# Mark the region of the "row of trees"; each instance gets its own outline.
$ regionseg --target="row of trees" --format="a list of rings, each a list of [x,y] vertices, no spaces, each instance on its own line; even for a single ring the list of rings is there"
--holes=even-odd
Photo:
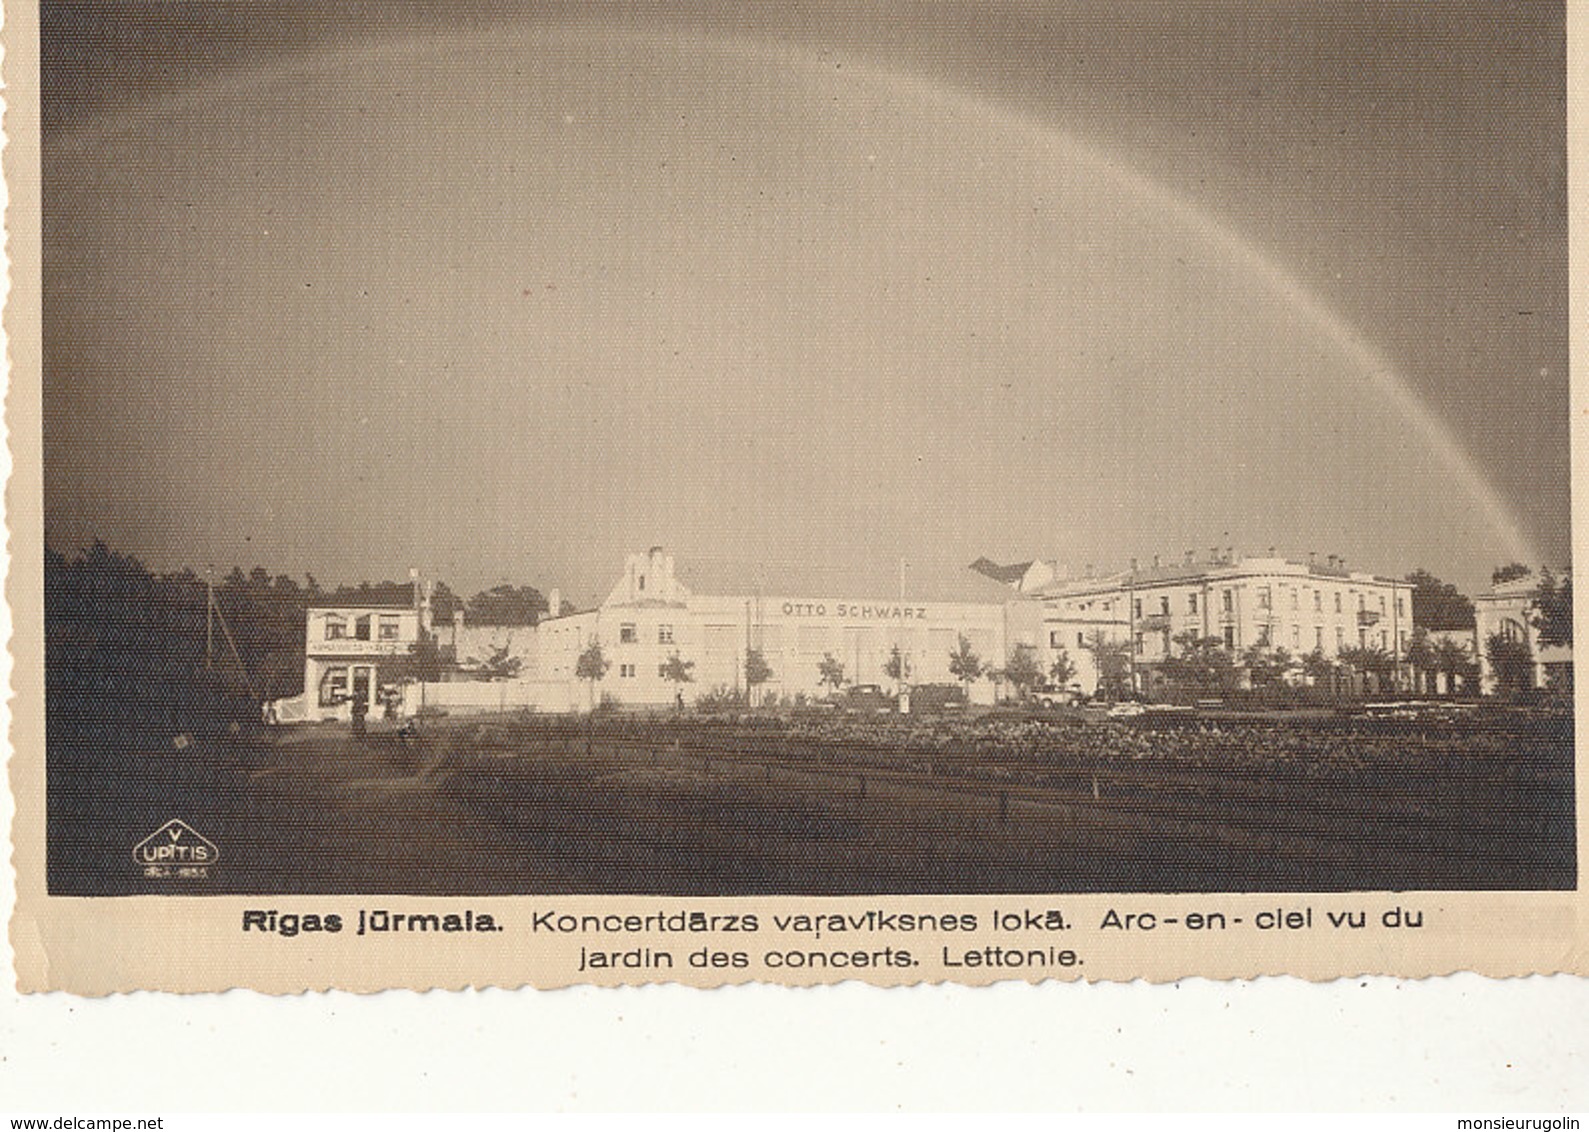
[[[306,610],[318,606],[411,606],[414,594],[412,582],[385,582],[325,587],[311,573],[302,581],[258,567],[246,572],[237,567],[210,582],[190,569],[157,574],[133,556],[121,555],[98,541],[72,558],[47,547],[44,562],[45,630],[51,670],[70,676],[59,666],[107,665],[145,678],[164,673],[177,680],[203,668],[207,652],[214,652],[224,673],[238,687],[267,700],[299,691],[304,668]],[[483,625],[530,625],[548,612],[547,602],[534,587],[501,585],[461,600],[444,582],[435,582],[431,608],[437,621],[448,621],[461,609],[468,623]],[[421,642],[407,662],[407,675],[435,680],[445,662],[433,639]],[[208,584],[237,652],[235,660],[220,630],[208,622]]]
[[[975,652],[966,636],[960,635],[955,650],[949,653],[948,671],[967,688],[983,676],[1007,682],[1025,692],[1042,681],[1043,675],[1034,647],[1018,646],[1002,669],[990,666]],[[575,676],[588,684],[592,703],[596,687],[612,666],[598,640],[592,640],[576,661]],[[771,681],[775,674],[761,650],[752,648],[745,655],[743,674],[747,688],[754,696],[755,690]],[[819,685],[831,688],[835,694],[850,682],[843,662],[827,652],[817,664]],[[907,656],[895,644],[883,666],[883,674],[901,689],[908,684],[912,674]],[[693,681],[694,662],[682,659],[676,651],[661,664],[661,677],[680,686]],[[1054,684],[1067,685],[1076,675],[1076,667],[1061,648],[1048,673]],[[1115,646],[1106,643],[1103,647],[1115,651]]]
[[[1473,631],[1476,622],[1473,602],[1454,587],[1422,569],[1411,572],[1413,629],[1403,654],[1365,645],[1345,647],[1333,659],[1319,649],[1297,655],[1282,647],[1255,645],[1238,652],[1227,647],[1222,638],[1186,632],[1172,638],[1172,653],[1152,665],[1159,681],[1204,694],[1226,694],[1246,683],[1254,688],[1277,687],[1299,679],[1330,686],[1343,677],[1370,679],[1381,689],[1396,686],[1403,671],[1410,675],[1414,691],[1430,692],[1442,676],[1446,687],[1472,686],[1477,680],[1477,659],[1463,643],[1441,633]],[[1065,688],[1077,677],[1077,665],[1061,647],[1045,672],[1034,647],[1018,645],[1000,668],[977,654],[963,634],[948,657],[948,672],[967,688],[983,676],[1012,686],[1023,699],[1044,680]],[[1547,569],[1541,572],[1530,616],[1542,645],[1571,645],[1572,628],[1571,575],[1557,576]],[[1130,644],[1095,629],[1080,645],[1091,657],[1098,679],[1097,695],[1112,701],[1134,691],[1136,662]],[[1526,686],[1533,663],[1526,643],[1497,636],[1484,643],[1487,656],[1503,689]],[[576,675],[595,687],[610,666],[594,641],[580,658]],[[775,676],[760,649],[746,653],[743,674],[751,694]],[[827,653],[818,664],[818,683],[836,693],[850,682],[843,661]],[[912,674],[908,658],[896,644],[882,667],[882,674],[899,688],[909,685]],[[681,686],[692,681],[694,664],[674,654],[663,666],[663,677]],[[1529,567],[1514,563],[1497,569],[1492,576],[1495,585],[1533,575]]]

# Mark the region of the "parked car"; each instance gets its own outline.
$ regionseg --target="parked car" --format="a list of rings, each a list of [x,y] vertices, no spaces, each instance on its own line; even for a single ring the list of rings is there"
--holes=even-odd
[[[879,714],[893,711],[895,707],[895,699],[880,686],[875,684],[861,684],[851,686],[846,692],[843,702],[844,710],[857,714]]]
[[[913,714],[929,714],[962,711],[966,708],[966,694],[964,688],[957,684],[923,684],[912,687],[910,695],[911,710]]]
[[[1075,688],[1065,688],[1050,684],[1039,684],[1032,688],[1029,695],[1030,702],[1037,706],[1050,707],[1070,706],[1080,702],[1080,690]]]
[[[1107,714],[1110,718],[1132,718],[1140,716],[1146,713],[1147,709],[1142,703],[1126,701],[1115,704],[1108,709]]]

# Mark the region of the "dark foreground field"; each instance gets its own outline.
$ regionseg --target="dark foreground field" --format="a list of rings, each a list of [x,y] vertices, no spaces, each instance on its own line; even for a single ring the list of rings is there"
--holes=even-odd
[[[388,731],[357,740],[336,724],[206,739],[176,751],[168,734],[139,736],[84,724],[53,727],[49,745],[49,879],[52,892],[83,895],[149,893],[671,894],[1172,891],[1320,891],[1362,889],[1546,889],[1575,887],[1573,752],[1570,718],[1492,711],[1453,721],[1044,721],[1007,717],[949,721],[603,719],[588,733],[582,721],[545,718],[436,722],[411,743]],[[222,854],[206,878],[147,878],[132,857],[135,845],[175,817],[214,842]]]

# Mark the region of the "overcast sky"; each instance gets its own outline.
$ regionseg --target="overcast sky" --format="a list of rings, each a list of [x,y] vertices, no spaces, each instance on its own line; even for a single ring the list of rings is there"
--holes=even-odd
[[[626,552],[662,542],[683,557],[759,564],[786,589],[877,584],[991,558],[1055,557],[1075,570],[1218,546],[1345,554],[1351,565],[1399,575],[1421,565],[1472,590],[1511,557],[1566,561],[1568,516],[1565,45],[1560,5],[1178,4],[1060,4],[802,5],[791,13],[714,6],[484,5],[44,5],[46,537],[65,550],[98,536],[161,567],[243,564],[334,581],[404,577],[413,564],[467,591],[509,578],[587,599],[606,591]]]

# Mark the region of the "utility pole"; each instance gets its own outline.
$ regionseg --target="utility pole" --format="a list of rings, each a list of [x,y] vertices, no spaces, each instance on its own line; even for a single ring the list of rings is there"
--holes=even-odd
[[[426,635],[421,619],[420,574],[418,567],[411,567],[409,571],[412,588],[412,600],[416,623],[415,655],[416,659],[421,655],[433,655],[423,641]],[[422,714],[425,707],[425,674],[422,670],[419,674],[419,710]]]
[[[212,564],[207,566],[206,573],[206,647],[205,666],[207,671],[213,669],[213,630],[215,607],[213,580],[214,569]]]
[[[213,582],[213,566],[208,566],[206,573],[206,670],[213,670],[213,626],[218,622],[241,678],[251,696],[259,697],[225,619],[220,610],[215,596]]]
[[[1130,690],[1134,697],[1137,691],[1136,624],[1136,598],[1137,560],[1132,558],[1127,591],[1128,635],[1126,643],[1127,649],[1129,681]]]

